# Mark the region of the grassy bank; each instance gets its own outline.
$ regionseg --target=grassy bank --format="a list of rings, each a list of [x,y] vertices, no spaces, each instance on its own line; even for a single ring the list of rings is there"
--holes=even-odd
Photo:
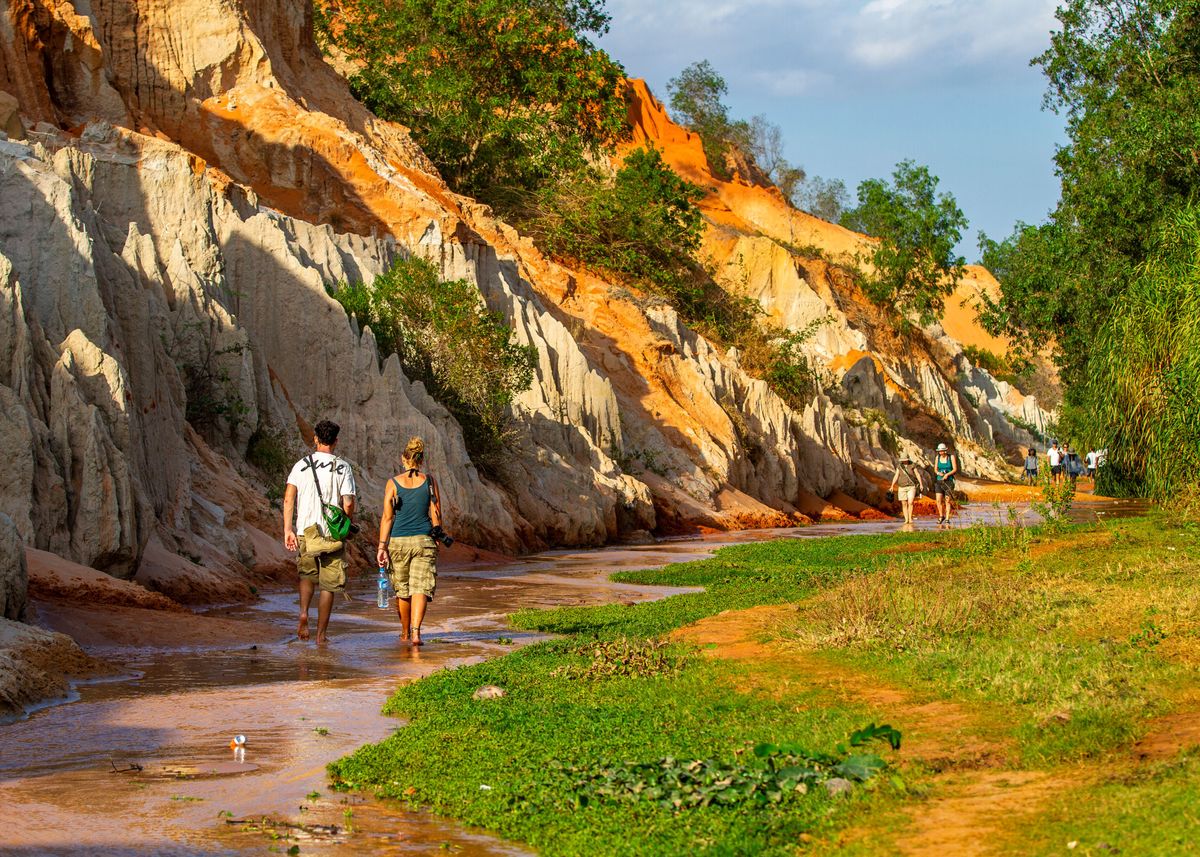
[[[798,846],[819,848],[857,830],[851,851],[887,854],[910,824],[913,811],[943,794],[939,757],[954,757],[953,741],[993,744],[987,764],[1013,771],[1091,765],[1096,771],[1073,782],[1060,801],[1038,802],[1040,837],[1016,829],[996,838],[1030,853],[1061,850],[1058,824],[1073,825],[1078,840],[1116,843],[1121,812],[1093,813],[1090,806],[1135,807],[1160,787],[1180,806],[1200,796],[1185,755],[1138,768],[1130,747],[1152,729],[1152,717],[1176,709],[1194,678],[1200,561],[1195,531],[1152,517],[1047,535],[1020,528],[786,541],[728,547],[709,560],[619,576],[638,583],[704,587],[704,591],[646,604],[521,612],[513,624],[563,635],[492,662],[439,673],[398,690],[385,709],[410,721],[396,736],[332,765],[333,780],[347,787],[366,787],[530,844],[547,854],[794,853]],[[752,650],[725,651],[720,643],[687,643],[674,631],[752,614],[775,617],[766,627],[751,627]],[[886,721],[919,740],[895,753],[881,740],[846,741],[857,729]],[[1160,818],[1175,838],[1193,835],[1187,813]],[[953,711],[954,732],[923,721],[934,710]],[[490,684],[505,688],[501,699],[473,699],[475,689]],[[850,782],[849,795],[832,796],[828,779]]]

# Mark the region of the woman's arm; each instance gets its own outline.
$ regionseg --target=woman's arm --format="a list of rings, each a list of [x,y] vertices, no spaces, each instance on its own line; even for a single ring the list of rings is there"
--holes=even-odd
[[[428,477],[430,484],[431,492],[430,507],[429,512],[432,526],[437,527],[442,526],[442,520],[440,494],[437,484],[431,474]]]
[[[952,470],[947,474],[946,478],[953,478],[959,471],[959,465],[956,453],[951,455]]]
[[[385,489],[384,506],[381,518],[377,551],[377,562],[381,567],[387,565],[389,559],[387,547],[395,513],[395,489],[393,481],[389,480]]]
[[[891,483],[891,490],[895,490],[898,483],[898,479],[900,472],[898,468],[894,474],[893,479]]]

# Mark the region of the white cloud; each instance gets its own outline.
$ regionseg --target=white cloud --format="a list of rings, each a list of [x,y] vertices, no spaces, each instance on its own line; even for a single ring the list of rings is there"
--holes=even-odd
[[[803,68],[784,68],[776,70],[765,70],[754,72],[753,78],[769,92],[773,95],[785,98],[802,96],[832,84],[835,78],[827,72]]]
[[[1022,67],[1045,48],[1054,22],[1053,11],[1061,0],[708,0],[608,0],[613,32],[604,41],[621,58],[640,59],[630,72],[666,78],[690,62],[707,57],[734,85],[738,76],[770,85],[773,92],[781,96],[800,95],[829,80],[869,82],[873,86],[904,86],[916,81],[957,83],[969,78],[998,78]]]
[[[1041,50],[1054,23],[1053,13],[1059,0],[871,0],[846,22],[850,55],[873,69],[935,63],[951,68],[986,66],[996,61],[1026,60]]]

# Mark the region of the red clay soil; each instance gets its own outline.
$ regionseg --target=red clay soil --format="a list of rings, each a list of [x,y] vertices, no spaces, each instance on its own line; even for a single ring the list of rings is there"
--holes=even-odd
[[[1089,768],[1060,769],[1052,772],[1005,770],[1009,747],[995,735],[984,713],[947,701],[922,702],[914,700],[907,690],[883,682],[874,676],[823,660],[817,654],[761,641],[773,629],[794,620],[794,606],[771,606],[723,613],[677,631],[672,638],[699,645],[705,657],[736,661],[751,668],[746,691],[769,692],[782,696],[818,687],[838,698],[880,708],[904,736],[900,758],[920,761],[934,771],[931,797],[908,810],[909,823],[890,843],[887,834],[868,825],[846,831],[834,840],[814,844],[818,852],[834,851],[851,842],[882,838],[879,852],[912,855],[985,855],[995,850],[1007,834],[1035,815],[1055,796],[1093,780],[1100,772]],[[1181,741],[1200,741],[1200,719],[1175,715],[1161,720],[1163,738],[1148,738],[1137,746],[1148,757],[1179,751]]]

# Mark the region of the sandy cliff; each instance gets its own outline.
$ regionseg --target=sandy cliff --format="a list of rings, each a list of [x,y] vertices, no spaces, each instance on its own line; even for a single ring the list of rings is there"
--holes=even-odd
[[[901,342],[833,265],[796,249],[811,244],[832,255],[851,252],[866,239],[789,207],[774,188],[712,177],[696,138],[674,124],[641,83],[632,84],[635,141],[660,145],[681,174],[708,187],[706,252],[775,319],[792,328],[829,315],[810,348],[840,387],[797,412],[664,306],[647,306],[600,278],[555,264],[481,205],[450,192],[402,127],[380,121],[359,105],[313,45],[309,4],[296,0],[212,4],[161,0],[11,0],[0,18],[0,120],[11,139],[0,143],[0,354],[1,444],[13,468],[0,500],[27,545],[188,600],[247,598],[249,582],[287,573],[267,474],[246,462],[265,437],[295,455],[319,418],[342,424],[341,452],[358,467],[369,514],[410,433],[426,437],[454,531],[466,542],[512,552],[552,545],[596,545],[649,530],[784,524],[824,515],[863,514],[898,448],[919,452],[937,437],[956,436],[969,466],[985,476],[1000,473],[988,449],[1026,440],[1000,414],[1016,409],[1036,424],[1044,415],[967,363],[958,344],[938,327]],[[523,431],[505,485],[488,481],[471,465],[456,421],[389,357],[380,362],[374,340],[327,295],[326,284],[371,277],[408,253],[430,258],[450,277],[466,277],[539,355],[536,382],[515,406]]]

